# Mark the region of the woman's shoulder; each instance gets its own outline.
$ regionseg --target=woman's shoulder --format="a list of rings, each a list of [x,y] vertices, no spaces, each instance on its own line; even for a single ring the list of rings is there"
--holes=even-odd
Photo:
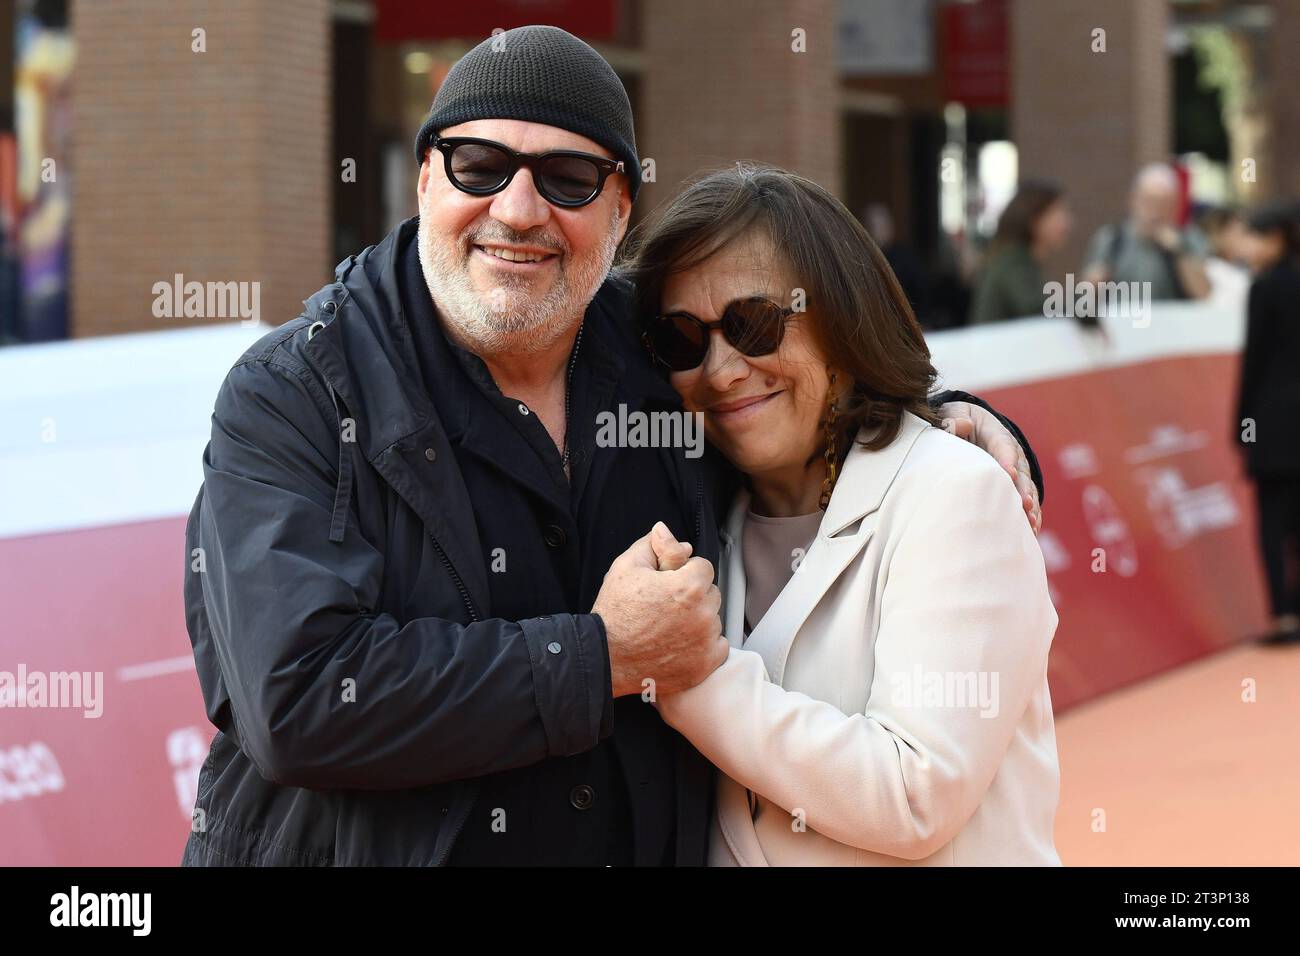
[[[842,471],[828,515],[833,511],[840,517],[883,509],[885,523],[896,524],[919,508],[968,507],[974,500],[986,506],[1002,497],[1012,509],[1020,509],[1019,497],[1009,476],[994,459],[978,447],[906,411],[896,438],[885,447],[872,452],[861,445],[851,451]],[[858,435],[860,442],[871,434],[865,429]]]
[[[977,446],[911,415],[922,427],[900,468],[890,492],[896,499],[906,498],[917,501],[932,498],[961,500],[969,504],[971,494],[977,494],[984,499],[992,489],[999,489],[1012,499],[1019,500],[1014,485],[1008,475],[992,456]]]
[[[1008,473],[986,451],[929,423],[914,440],[877,509],[876,528],[881,539],[927,562],[931,553],[937,550],[994,548],[999,542],[1018,553],[1030,553],[1033,535],[1024,514],[1022,501]]]
[[[1000,477],[1014,495],[1014,485],[998,463],[982,449],[939,428],[909,411],[905,411],[897,436],[882,449],[870,452],[861,446],[854,450],[840,480],[856,486],[859,491],[875,498],[883,493],[895,499],[923,494],[942,485],[955,494],[961,493],[961,489],[992,477]],[[858,434],[859,443],[870,436],[871,432],[866,430]]]
[[[862,447],[850,453],[822,528],[841,529],[870,514],[876,538],[884,549],[918,548],[921,555],[936,547],[992,547],[995,538],[1026,554],[1033,550],[1033,534],[1024,515],[1023,503],[1009,474],[990,456],[978,447],[908,412],[894,442],[875,452]]]

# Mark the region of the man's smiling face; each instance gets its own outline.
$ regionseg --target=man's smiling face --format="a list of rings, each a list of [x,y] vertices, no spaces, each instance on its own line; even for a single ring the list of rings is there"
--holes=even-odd
[[[418,186],[420,217],[418,236],[421,265],[434,303],[450,331],[477,352],[542,352],[572,330],[609,272],[617,246],[626,231],[631,204],[624,175],[612,174],[595,200],[579,208],[551,205],[536,189],[530,169],[520,168],[505,189],[489,196],[475,196],[457,189],[446,177],[442,153],[431,149],[422,164]],[[584,136],[543,124],[503,119],[466,122],[440,131],[443,137],[474,137],[494,141],[520,152],[536,154],[558,149],[574,150],[612,159],[610,151]]]

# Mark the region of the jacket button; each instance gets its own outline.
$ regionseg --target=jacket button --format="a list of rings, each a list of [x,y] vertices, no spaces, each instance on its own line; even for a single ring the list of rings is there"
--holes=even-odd
[[[552,548],[561,548],[567,543],[567,536],[563,528],[556,525],[549,525],[544,530],[544,540],[547,545]]]
[[[560,654],[562,650],[562,646],[557,642],[551,642],[547,645],[547,649],[551,654],[556,655]]]
[[[425,448],[424,455],[427,461],[431,462],[435,461],[436,457],[436,451],[432,448]]]
[[[334,313],[336,310],[336,303],[332,301],[327,301],[323,306],[323,310],[328,313]]]
[[[570,795],[570,800],[571,804],[575,809],[582,810],[589,809],[594,803],[594,791],[589,785],[580,785],[573,788]]]
[[[530,414],[529,408],[523,403],[519,403],[517,407],[521,415],[526,416]]]

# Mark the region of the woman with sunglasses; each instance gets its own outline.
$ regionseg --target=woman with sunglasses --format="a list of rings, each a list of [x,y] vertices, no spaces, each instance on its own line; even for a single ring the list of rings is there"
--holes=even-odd
[[[744,476],[722,533],[723,628],[732,646],[726,661],[697,687],[658,699],[661,715],[719,768],[709,859],[715,865],[1058,865],[1052,830],[1060,783],[1046,665],[1057,617],[1049,598],[1042,555],[1006,475],[988,456],[939,427],[926,401],[936,377],[924,338],[884,257],[862,227],[834,197],[807,179],[775,168],[738,165],[696,182],[639,228],[626,272],[634,280],[645,340],[689,411],[703,413],[706,434]],[[690,546],[656,546],[661,569],[685,562]]]

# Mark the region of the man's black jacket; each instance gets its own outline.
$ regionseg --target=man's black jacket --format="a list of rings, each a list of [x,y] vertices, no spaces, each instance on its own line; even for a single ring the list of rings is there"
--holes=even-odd
[[[398,291],[399,252],[412,238],[417,221],[412,218],[378,244],[339,265],[335,281],[307,300],[304,315],[261,338],[233,367],[217,397],[201,488],[186,528],[185,618],[209,718],[218,731],[200,774],[195,823],[182,860],[187,865],[438,865],[446,862],[477,797],[475,778],[589,750],[601,740],[605,681],[592,678],[605,637],[599,617],[539,607],[531,619],[509,622],[488,616],[486,567],[470,502],[442,423],[422,385]],[[678,737],[674,807],[658,808],[674,818],[676,863],[704,862],[712,773],[702,757]],[[672,454],[674,491],[696,518],[689,530],[695,553],[718,563],[717,510],[730,482],[713,454],[694,459]],[[585,315],[623,347],[630,372],[674,400],[636,342],[625,285],[612,278],[600,290]],[[552,642],[579,653],[547,653]]]
[[[1233,426],[1233,441],[1240,441],[1246,419],[1254,422],[1253,441],[1245,443],[1248,471],[1254,477],[1300,478],[1300,389],[1300,264],[1286,257],[1259,276],[1251,286],[1248,303],[1248,320],[1240,374],[1237,413]]]

